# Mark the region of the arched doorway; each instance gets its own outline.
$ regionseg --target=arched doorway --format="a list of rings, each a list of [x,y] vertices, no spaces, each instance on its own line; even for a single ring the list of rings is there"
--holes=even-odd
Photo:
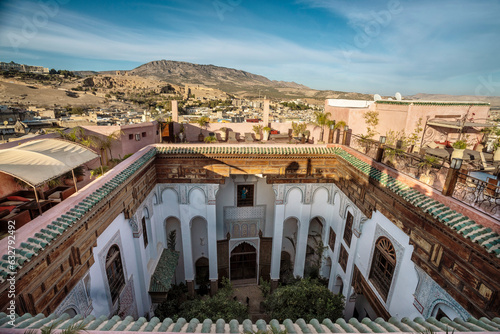
[[[319,277],[322,258],[324,247],[322,240],[323,234],[323,222],[321,217],[315,217],[310,221],[309,226],[308,236],[307,243],[305,265],[305,276],[307,276],[315,278]]]
[[[179,252],[179,259],[175,271],[175,284],[185,281],[184,269],[183,246],[182,242],[181,227],[179,219],[175,217],[168,217],[165,221],[165,237],[167,248],[174,250]]]
[[[208,293],[210,281],[209,278],[209,259],[205,257],[200,257],[195,263],[195,281],[197,286],[198,284],[199,292],[202,295]]]
[[[256,248],[252,245],[246,242],[243,242],[232,250],[231,254],[230,263],[230,280],[252,279],[256,279],[257,275],[257,255]]]

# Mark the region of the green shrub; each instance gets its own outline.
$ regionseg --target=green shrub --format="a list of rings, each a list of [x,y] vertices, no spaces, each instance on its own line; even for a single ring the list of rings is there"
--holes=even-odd
[[[452,144],[452,147],[456,149],[466,149],[467,145],[466,141],[462,140],[458,140]]]
[[[232,298],[233,296],[233,289],[231,284],[228,279],[224,279],[221,287],[215,295],[211,297],[206,297],[202,299],[196,299],[187,301],[181,305],[180,309],[179,316],[188,319],[210,319],[215,322],[219,319],[222,319],[228,322],[233,319],[237,319],[240,323],[244,320],[248,318],[247,306]]]
[[[277,289],[266,299],[265,304],[271,318],[276,319],[281,322],[286,319],[291,319],[294,323],[298,318],[303,318],[307,324],[311,319],[316,319],[321,323],[325,318],[329,318],[333,322],[342,317],[344,306],[344,296],[333,294],[328,288],[321,284],[317,280],[303,279],[294,284],[280,287]]]

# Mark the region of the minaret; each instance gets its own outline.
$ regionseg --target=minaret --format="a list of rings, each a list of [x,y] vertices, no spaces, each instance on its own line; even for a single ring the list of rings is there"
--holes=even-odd
[[[178,102],[177,100],[173,100],[171,101],[172,113],[171,111],[172,117],[172,121],[174,122],[178,122]]]
[[[269,125],[269,114],[270,106],[269,108],[270,101],[269,99],[265,99],[264,102],[264,112],[263,119],[264,127],[270,126]]]

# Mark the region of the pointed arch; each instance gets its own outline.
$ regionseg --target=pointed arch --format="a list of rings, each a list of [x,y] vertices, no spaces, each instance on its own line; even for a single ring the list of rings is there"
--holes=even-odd
[[[316,197],[318,193],[318,192],[323,190],[326,191],[326,195],[327,195],[325,203],[330,203],[330,196],[331,196],[329,191],[327,187],[323,186],[320,186],[315,189],[314,190],[312,195],[313,203],[316,203],[317,201]]]
[[[288,203],[289,201],[290,194],[297,190],[300,192],[300,203],[304,203],[304,191],[300,187],[294,186],[295,187],[291,187],[286,191],[285,198],[285,203]]]

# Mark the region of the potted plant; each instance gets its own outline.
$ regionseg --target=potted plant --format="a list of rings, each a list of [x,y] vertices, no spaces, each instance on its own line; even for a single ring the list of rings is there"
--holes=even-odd
[[[271,130],[271,128],[266,126],[265,127],[264,126],[262,130],[263,132],[263,136],[262,140],[265,141],[267,141],[269,138],[269,134]]]
[[[255,137],[257,140],[261,140],[261,132],[263,128],[263,125],[255,125],[253,126],[253,130],[255,133]]]
[[[305,131],[304,129],[303,136],[303,143],[309,142],[310,135],[310,131],[306,129]]]
[[[221,138],[222,141],[226,141],[227,137],[227,130],[229,130],[225,127],[223,127],[219,129]]]
[[[198,137],[199,141],[202,142],[204,141],[204,136],[202,132],[202,131],[205,126],[206,129],[207,125],[208,121],[209,123],[209,118],[205,116],[201,116],[196,122],[200,127],[200,133]]]
[[[454,149],[451,155],[450,160],[450,161],[455,158],[462,159],[464,154],[465,148],[466,150],[467,145],[466,141],[462,140],[458,140],[452,144],[453,149]]]
[[[205,143],[215,143],[217,140],[218,139],[214,136],[210,135],[204,138]]]
[[[434,181],[435,177],[434,175],[430,175],[430,172],[432,168],[435,164],[439,163],[439,159],[437,157],[429,156],[425,156],[425,157],[418,165],[418,167],[423,169],[424,173],[420,175],[419,179],[420,181],[429,185],[432,185]]]

